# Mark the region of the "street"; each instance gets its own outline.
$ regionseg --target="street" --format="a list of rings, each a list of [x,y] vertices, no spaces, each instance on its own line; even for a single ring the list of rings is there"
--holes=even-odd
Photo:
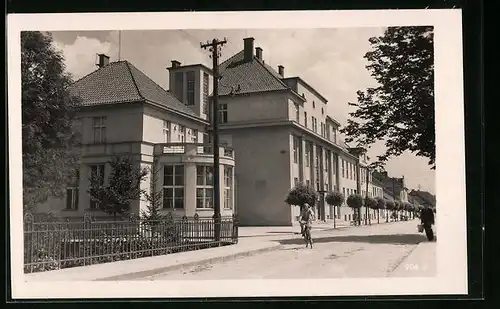
[[[418,243],[426,241],[424,234],[418,234],[416,228],[417,220],[376,225],[365,227],[331,231],[324,231],[313,233],[314,243],[314,249],[306,249],[302,239],[298,234],[279,241],[284,247],[278,250],[219,263],[201,265],[144,278],[139,280],[173,280],[222,279],[267,279],[336,278],[387,277],[399,266],[400,267],[406,257],[416,248]],[[429,264],[435,265],[435,242],[429,250],[424,251],[425,266],[420,266],[427,268]],[[406,267],[410,271],[419,266],[414,263]]]

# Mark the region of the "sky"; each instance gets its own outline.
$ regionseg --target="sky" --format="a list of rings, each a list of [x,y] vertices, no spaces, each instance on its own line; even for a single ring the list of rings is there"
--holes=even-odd
[[[120,36],[118,31],[60,31],[52,33],[56,46],[64,53],[67,69],[76,81],[96,69],[96,54],[103,53],[110,56],[110,61],[127,60],[164,88],[168,89],[168,68],[172,60],[177,60],[184,64],[193,64],[202,63],[211,68],[212,64],[208,51],[201,48],[199,43],[204,43],[214,38],[227,39],[228,43],[222,47],[221,62],[243,49],[243,37],[255,37],[255,47],[263,48],[263,60],[277,70],[278,65],[285,66],[285,76],[299,76],[328,99],[328,114],[345,126],[354,107],[349,106],[347,102],[356,102],[356,91],[377,85],[365,67],[369,63],[362,57],[370,50],[369,37],[383,35],[385,28],[339,28],[337,29],[305,29],[199,30],[173,30],[121,31]],[[385,167],[391,177],[404,177],[408,188],[425,190],[435,194],[435,171],[430,169],[427,158],[418,157],[407,152],[400,156],[389,160]],[[373,158],[384,152],[383,142],[379,142],[368,149],[368,155]]]

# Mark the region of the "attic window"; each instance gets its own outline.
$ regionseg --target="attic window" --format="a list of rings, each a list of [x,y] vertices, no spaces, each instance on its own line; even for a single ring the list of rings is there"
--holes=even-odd
[[[302,97],[305,98],[305,94],[303,93],[302,92]]]
[[[313,108],[315,108],[315,101],[312,102]]]
[[[322,115],[324,115],[324,109],[323,108],[321,109]]]

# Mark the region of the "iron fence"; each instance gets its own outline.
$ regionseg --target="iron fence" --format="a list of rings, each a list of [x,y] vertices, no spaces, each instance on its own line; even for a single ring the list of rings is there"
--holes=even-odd
[[[144,220],[133,218],[126,220],[122,219],[114,221],[99,221],[89,216],[83,218],[63,221],[55,218],[36,219],[32,214],[26,214],[24,222],[24,272],[28,273],[88,265],[153,256],[169,254],[178,252],[196,250],[219,246],[234,244],[238,242],[238,229],[236,217],[222,218],[218,220],[201,218],[197,214],[192,218],[173,219],[171,214],[159,220]],[[214,240],[215,224],[220,224],[220,237],[218,241]]]

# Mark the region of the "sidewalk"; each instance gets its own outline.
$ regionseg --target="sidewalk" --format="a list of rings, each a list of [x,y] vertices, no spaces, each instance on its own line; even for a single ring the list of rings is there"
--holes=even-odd
[[[436,276],[436,266],[437,262],[436,251],[437,242],[431,242],[425,241],[418,244],[416,248],[390,273],[389,277],[429,277]]]
[[[201,264],[221,262],[280,249],[282,246],[279,241],[286,239],[301,238],[298,234],[300,228],[296,225],[284,227],[239,227],[239,244],[159,256],[120,261],[51,271],[28,274],[24,275],[25,281],[76,281],[129,280],[146,277],[156,274],[189,267]],[[320,233],[330,233],[334,232],[345,233],[348,227],[347,225],[337,225],[337,229],[333,229],[333,222],[315,222],[313,229]],[[348,229],[362,230],[370,226],[353,226]]]

